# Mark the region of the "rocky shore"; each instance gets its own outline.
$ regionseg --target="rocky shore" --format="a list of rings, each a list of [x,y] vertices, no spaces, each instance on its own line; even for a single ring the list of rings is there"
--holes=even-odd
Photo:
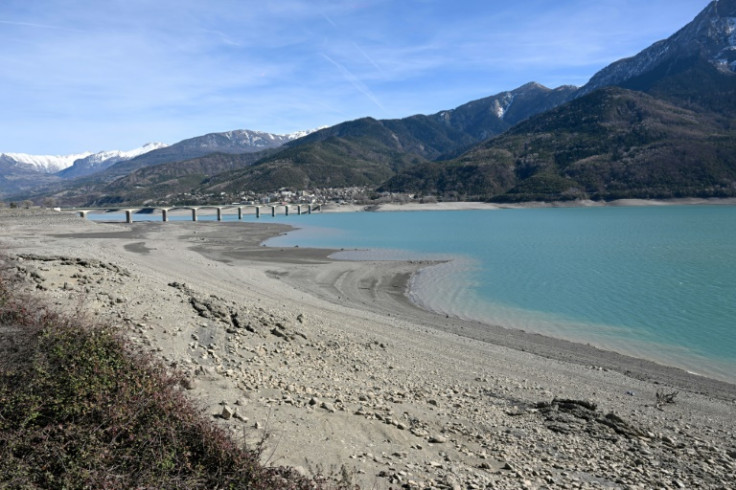
[[[736,465],[736,387],[587,347],[438,316],[419,310],[405,299],[407,278],[428,264],[408,262],[354,262],[329,260],[329,251],[261,247],[262,240],[287,230],[282,225],[235,223],[142,223],[131,225],[91,223],[72,216],[0,214],[0,242],[6,254],[19,258],[17,272],[25,277],[28,291],[63,309],[117,324],[132,341],[188,376],[182,387],[216,420],[251,445],[266,439],[264,456],[269,464],[296,466],[304,472],[330,472],[368,488],[430,488],[567,489],[732,488]]]

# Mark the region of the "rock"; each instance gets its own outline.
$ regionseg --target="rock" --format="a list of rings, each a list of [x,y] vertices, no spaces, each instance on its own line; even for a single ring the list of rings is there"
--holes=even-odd
[[[425,430],[417,427],[410,429],[410,432],[414,435],[418,437],[426,437],[429,433]]]
[[[460,490],[463,488],[462,487],[456,478],[452,475],[447,475],[445,479],[445,484],[453,490]]]
[[[320,406],[322,408],[326,410],[331,413],[335,413],[336,411],[336,409],[333,404],[326,402],[322,402]]]
[[[442,435],[437,434],[432,436],[428,439],[428,442],[433,443],[440,444],[445,443],[447,442],[447,438]]]
[[[519,416],[524,414],[525,413],[524,409],[518,406],[515,406],[505,411],[505,413],[510,416]]]
[[[233,416],[234,412],[231,408],[226,405],[224,405],[220,415],[220,417],[226,420],[228,420]]]

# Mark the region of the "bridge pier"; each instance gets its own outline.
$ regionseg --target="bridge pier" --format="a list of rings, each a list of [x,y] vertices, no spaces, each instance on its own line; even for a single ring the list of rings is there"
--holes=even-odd
[[[130,224],[133,223],[133,210],[127,209],[129,210],[125,210],[126,222],[126,223]]]
[[[238,212],[238,220],[242,220],[243,218],[243,208],[241,207],[239,207],[237,208]]]
[[[197,215],[197,209],[199,208],[193,208],[191,209],[192,215],[192,221],[196,222],[198,218]]]
[[[297,205],[297,215],[301,215],[302,213],[302,207],[301,205]]]
[[[255,215],[258,220],[260,218],[260,214],[261,208],[260,206],[256,206],[255,211]]]
[[[86,210],[81,210],[83,211],[79,211],[79,217],[86,219],[87,219],[87,214],[90,212]]]
[[[222,221],[222,209],[221,207],[217,207],[216,209],[217,215],[217,221]]]
[[[275,217],[276,213],[276,208],[275,206],[271,206],[271,213],[272,217]]]
[[[168,222],[169,216],[168,218],[168,213],[169,209],[167,208],[162,208],[162,221],[164,222]]]
[[[287,205],[289,204],[285,205],[285,216],[289,216],[289,205]]]

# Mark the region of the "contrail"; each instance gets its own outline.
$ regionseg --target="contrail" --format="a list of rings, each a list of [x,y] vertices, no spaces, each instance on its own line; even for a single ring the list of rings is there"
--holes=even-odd
[[[349,70],[344,66],[327,55],[321,52],[321,54],[324,58],[335,66],[341,73],[345,79],[353,85],[353,87],[364,95],[383,111],[387,113],[386,109],[368,87]]]
[[[41,28],[45,29],[64,30],[75,30],[69,28],[58,26],[49,25],[33,23],[13,21],[0,20],[0,24],[13,25],[25,27]]]
[[[325,20],[327,22],[333,26],[335,28],[337,28],[337,24],[326,14],[322,13],[321,15]]]
[[[377,62],[370,56],[369,56],[367,52],[360,47],[357,43],[353,42],[352,44],[359,53],[370,63],[371,63],[382,76],[385,76],[385,72]]]

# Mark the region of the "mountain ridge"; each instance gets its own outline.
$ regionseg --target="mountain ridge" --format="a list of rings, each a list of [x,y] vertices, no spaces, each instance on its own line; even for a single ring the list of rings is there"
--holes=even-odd
[[[616,61],[598,72],[579,91],[581,96],[603,87],[618,85],[652,70],[663,63],[673,60],[698,56],[707,60],[725,71],[736,72],[736,0],[717,0],[712,2],[689,23],[667,39],[656,42],[636,55]]]
[[[501,201],[564,200],[586,199],[607,200],[629,197],[660,198],[682,197],[681,192],[698,197],[731,197],[736,195],[736,156],[731,156],[736,146],[734,129],[724,128],[708,114],[699,114],[642,93],[616,87],[608,87],[579,98],[567,105],[536,116],[452,161],[427,163],[423,168],[413,168],[392,178],[378,190],[386,192],[410,192],[453,199],[471,199]]]
[[[292,141],[312,132],[313,130],[300,131],[283,135],[251,130],[233,130],[221,133],[209,133],[202,136],[186,139],[172,145],[161,143],[149,143],[137,149],[126,151],[113,150],[94,153],[88,152],[79,154],[54,156],[7,153],[0,154],[0,196],[20,192],[28,192],[37,187],[45,185],[61,185],[62,180],[89,179],[98,174],[105,175],[107,181],[127,174],[138,168],[154,164],[172,161],[182,161],[212,153],[226,153],[235,154],[255,152],[277,147],[288,141]],[[128,162],[132,164],[120,166],[117,170],[109,170],[117,166]]]
[[[448,198],[471,195],[488,199],[569,199],[584,196],[605,199],[614,195],[657,194],[692,192],[708,195],[730,195],[736,191],[736,180],[732,181],[732,160],[724,149],[732,150],[736,115],[736,0],[717,0],[708,5],[695,19],[670,37],[600,70],[581,88],[566,86],[550,89],[534,82],[434,114],[386,120],[362,118],[318,130],[248,159],[238,159],[218,149],[233,135],[214,134],[183,141],[181,146],[191,145],[203,154],[185,162],[175,148],[161,149],[113,166],[99,174],[98,183],[84,182],[98,191],[118,180],[116,199],[124,200],[131,190],[124,185],[153,184],[168,175],[173,177],[166,185],[173,190],[188,178],[183,166],[203,178],[190,179],[193,191],[207,193],[314,187],[359,186],[380,187],[398,192],[437,190],[441,180]],[[644,166],[649,160],[659,173],[670,174],[672,186],[668,191]],[[517,146],[523,141],[543,142],[544,158]],[[614,178],[640,187],[627,189],[601,186],[602,180]],[[165,167],[141,173],[143,168],[168,165],[179,160],[182,169]],[[222,170],[229,164],[233,168],[221,174],[204,176],[196,172]],[[637,178],[626,179],[622,161]],[[694,149],[701,154],[705,163],[699,167]],[[682,178],[685,174],[697,180],[692,185]],[[217,152],[217,157],[208,159],[206,152]],[[669,128],[662,120],[681,125]],[[610,119],[608,125],[592,124]],[[544,163],[542,171],[533,162]],[[698,124],[684,124],[688,118]],[[597,133],[599,140],[588,136]],[[593,178],[594,170],[602,174]]]

